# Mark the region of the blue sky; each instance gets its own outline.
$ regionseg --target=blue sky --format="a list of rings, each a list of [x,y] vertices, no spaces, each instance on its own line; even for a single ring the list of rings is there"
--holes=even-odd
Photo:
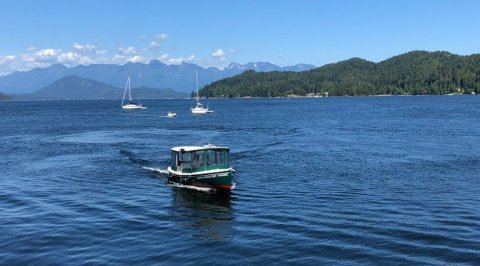
[[[169,64],[177,64],[183,61],[204,66],[224,67],[232,61],[242,63],[261,61],[268,61],[281,66],[306,63],[318,66],[354,57],[358,57],[377,62],[411,50],[446,51],[463,55],[478,53],[480,49],[480,1],[411,0],[383,1],[351,0],[324,1],[318,0],[232,0],[216,1],[212,0],[196,1],[113,1],[109,0],[85,1],[38,1],[6,0],[1,3],[0,30],[0,75],[60,63],[70,66],[81,64],[104,63],[124,64],[129,61],[142,62],[157,59]]]

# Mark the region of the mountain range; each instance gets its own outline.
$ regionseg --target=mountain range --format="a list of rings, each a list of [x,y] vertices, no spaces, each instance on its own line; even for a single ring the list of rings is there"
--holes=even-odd
[[[247,70],[253,70],[258,72],[275,71],[303,71],[315,68],[313,65],[299,64],[292,66],[281,67],[267,62],[261,62],[244,64],[232,63],[224,69],[213,68],[215,67],[204,68],[195,64],[183,63],[179,65],[169,65],[157,60],[152,60],[147,64],[130,62],[123,65],[107,64],[94,64],[86,66],[81,65],[73,67],[69,67],[59,64],[55,64],[45,68],[39,68],[28,71],[20,72],[15,72],[6,76],[0,76],[0,92],[8,94],[24,94],[33,93],[40,89],[44,88],[62,78],[69,76],[75,76],[99,82],[108,85],[120,88],[124,87],[128,76],[131,76],[133,86],[160,89],[171,89],[179,92],[190,93],[195,90],[195,72],[198,71],[198,85],[200,87],[215,81],[240,74]]]
[[[32,93],[12,95],[12,98],[18,100],[32,100],[55,99],[70,99],[75,100],[98,99],[121,99],[124,93],[124,89],[90,79],[88,79],[73,75],[69,75],[61,78],[54,82]],[[183,93],[175,91],[171,89],[160,89],[144,87],[139,87],[135,88],[132,88],[134,98],[186,98],[190,97],[190,93]]]

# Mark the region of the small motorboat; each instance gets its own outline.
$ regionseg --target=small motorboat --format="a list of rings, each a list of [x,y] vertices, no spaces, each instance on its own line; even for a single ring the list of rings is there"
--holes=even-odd
[[[168,112],[166,117],[171,118],[173,118],[177,116],[178,115],[174,112]]]

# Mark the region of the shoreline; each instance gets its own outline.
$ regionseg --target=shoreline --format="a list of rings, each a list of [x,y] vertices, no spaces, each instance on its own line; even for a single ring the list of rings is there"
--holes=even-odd
[[[438,95],[436,94],[418,95],[409,94],[405,95],[387,95],[382,94],[378,95],[358,95],[352,96],[348,95],[342,96],[300,96],[300,95],[280,97],[253,97],[249,96],[243,97],[236,97],[232,98],[226,97],[222,97],[200,98],[201,99],[207,99],[205,100],[214,99],[305,99],[332,98],[346,97],[344,98],[359,97],[415,97],[438,96],[477,96],[477,94],[446,94]],[[99,100],[108,101],[119,100],[117,99],[0,99],[0,102],[16,102],[39,101],[92,101]],[[196,98],[139,98],[139,100],[193,100]]]

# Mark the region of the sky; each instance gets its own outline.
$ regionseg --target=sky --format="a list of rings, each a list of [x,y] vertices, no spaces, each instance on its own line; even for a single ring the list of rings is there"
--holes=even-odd
[[[266,61],[282,66],[304,63],[319,66],[356,57],[378,62],[412,50],[445,51],[461,55],[480,53],[480,1],[454,0],[300,0],[199,0],[193,1],[99,0],[65,1],[41,0],[2,0],[0,11],[0,75],[6,75],[15,71],[24,71],[57,63],[72,66],[100,63],[123,64],[130,62],[147,63],[151,60],[156,59],[168,64],[192,63],[207,67],[223,68],[232,62],[244,64],[250,62]]]

